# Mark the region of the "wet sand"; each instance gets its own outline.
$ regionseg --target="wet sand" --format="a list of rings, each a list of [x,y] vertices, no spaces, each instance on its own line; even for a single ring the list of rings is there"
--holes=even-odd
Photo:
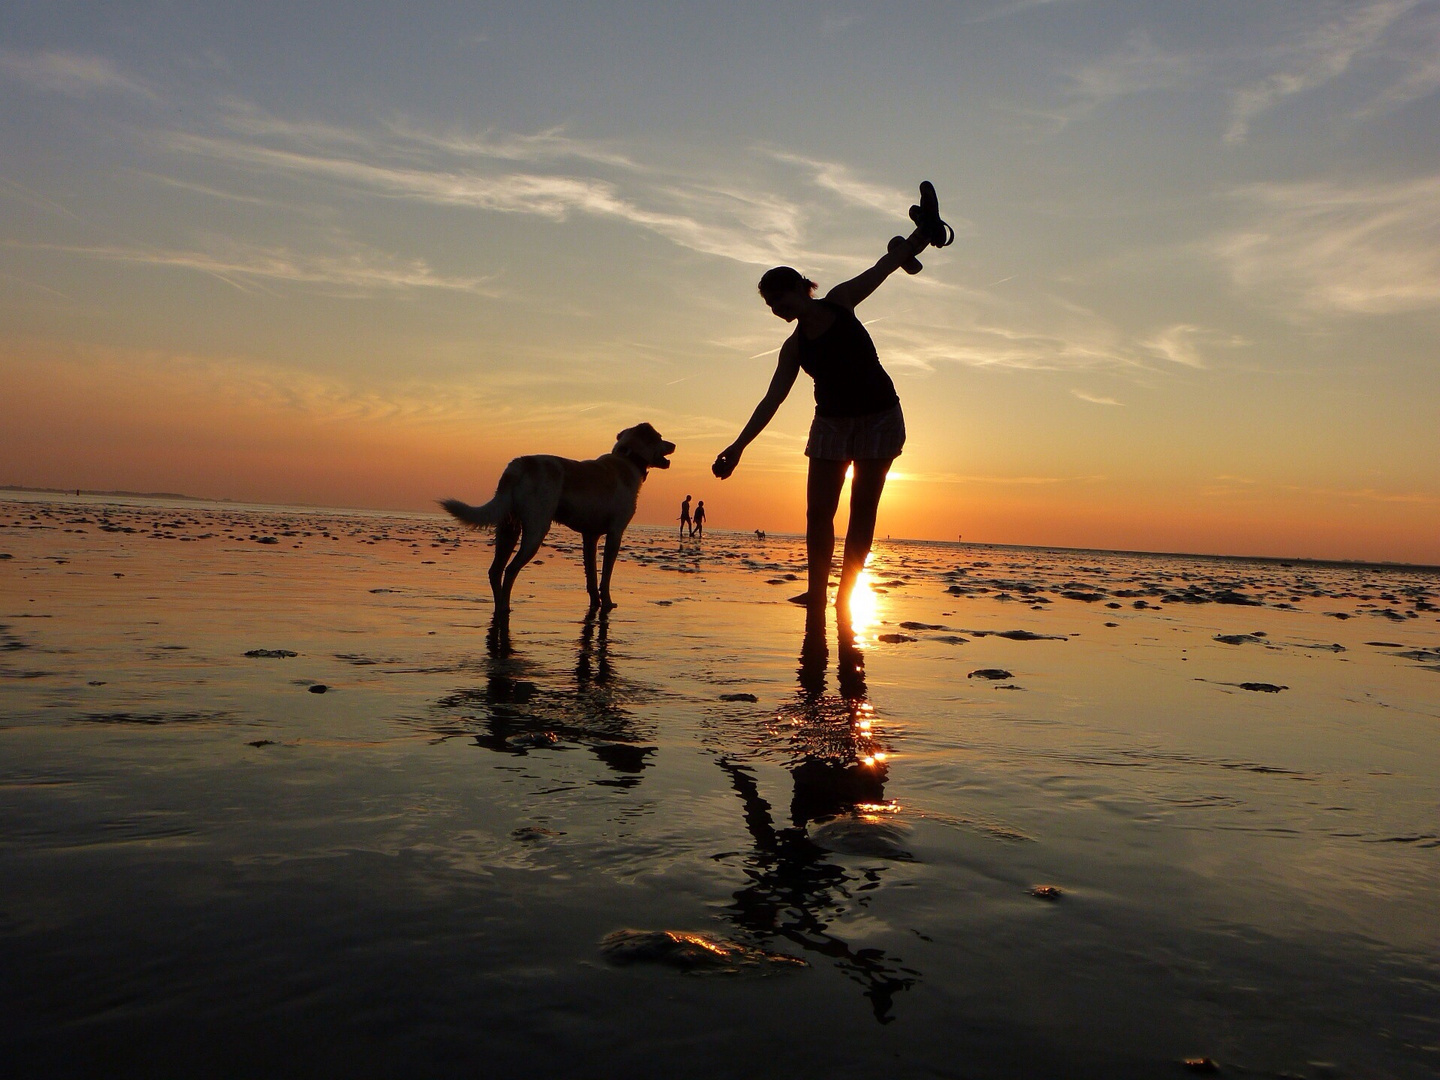
[[[0,1054],[27,1075],[397,1076],[401,1075],[1147,1077],[1201,1073],[1273,1077],[1432,1077],[1440,1068],[1440,571],[896,542],[877,545],[851,642],[833,627],[807,642],[793,596],[805,572],[799,540],[718,534],[680,543],[666,530],[632,529],[615,576],[616,612],[587,620],[577,542],[560,529],[519,583],[507,634],[491,622],[487,540],[438,517],[25,494],[0,500]]]

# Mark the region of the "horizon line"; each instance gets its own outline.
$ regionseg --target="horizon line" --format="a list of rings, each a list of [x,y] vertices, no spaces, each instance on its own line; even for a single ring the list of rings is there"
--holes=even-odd
[[[1419,563],[1383,560],[1261,555],[1233,553],[1169,551],[1117,548],[1089,548],[1050,544],[1023,544],[910,537],[895,538],[888,535],[881,542],[896,542],[1007,550],[1046,551],[1062,553],[1174,557],[1280,564],[1299,564],[1319,566],[1433,571],[1440,572],[1440,563]],[[432,516],[441,520],[448,520],[442,512],[404,509],[350,506],[324,506],[316,504],[279,502],[261,503],[229,498],[215,498],[168,492],[142,492],[119,489],[108,490],[0,485],[0,493],[10,492],[75,496],[137,498],[220,504],[240,508],[276,508]],[[755,530],[715,528],[708,531],[729,536],[754,536]],[[766,532],[766,538],[804,539],[804,533]],[[670,529],[668,524],[635,523],[632,527],[646,529]]]

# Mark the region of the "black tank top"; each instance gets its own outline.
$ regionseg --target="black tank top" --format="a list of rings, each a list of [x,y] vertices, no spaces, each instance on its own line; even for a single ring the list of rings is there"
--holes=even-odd
[[[835,316],[831,326],[812,341],[798,327],[795,333],[799,343],[799,365],[813,378],[817,415],[828,417],[853,417],[884,411],[898,404],[899,400],[892,381],[881,365],[872,339],[852,310],[829,301],[820,300]]]

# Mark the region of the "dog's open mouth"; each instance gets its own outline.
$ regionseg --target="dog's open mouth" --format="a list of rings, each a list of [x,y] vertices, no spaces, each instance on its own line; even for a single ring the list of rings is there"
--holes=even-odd
[[[676,444],[668,442],[663,442],[657,450],[652,462],[654,467],[662,469],[667,469],[672,465],[667,456],[676,451]]]

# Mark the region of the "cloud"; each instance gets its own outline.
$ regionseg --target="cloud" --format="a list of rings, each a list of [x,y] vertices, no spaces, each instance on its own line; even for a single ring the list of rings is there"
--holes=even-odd
[[[772,265],[800,254],[800,212],[791,202],[775,195],[697,184],[649,184],[644,193],[653,205],[646,206],[623,194],[618,183],[596,177],[556,175],[536,172],[493,172],[374,163],[326,154],[273,148],[235,140],[172,132],[164,138],[170,149],[258,169],[322,179],[358,190],[437,205],[464,206],[487,211],[533,214],[558,222],[575,213],[624,221],[651,231],[692,250],[755,265]],[[824,255],[815,255],[811,261],[826,262]]]
[[[1075,0],[1011,0],[1011,2],[1003,3],[997,7],[974,15],[964,21],[971,23],[981,23],[1006,18],[1027,11],[1050,6],[1059,3],[1071,3]]]
[[[956,484],[982,484],[1002,486],[1019,486],[1024,487],[1082,483],[1091,484],[1106,481],[1108,477],[1103,475],[1049,476],[1013,476],[962,474],[938,472],[922,473],[906,473],[906,479],[917,482]]]
[[[591,162],[621,169],[638,171],[642,169],[632,158],[603,143],[568,136],[563,127],[555,127],[531,134],[504,133],[488,129],[479,133],[431,131],[402,120],[394,120],[385,125],[391,134],[414,143],[461,156],[511,161],[535,162],[569,159]]]
[[[1196,58],[1164,50],[1154,44],[1146,34],[1138,32],[1131,35],[1123,49],[1099,61],[1084,66],[1070,73],[1070,95],[1083,108],[1091,108],[1121,97],[1180,85],[1192,76],[1201,64]]]
[[[1375,47],[1394,23],[1414,9],[1421,0],[1380,0],[1367,4],[1347,5],[1340,16],[1326,22],[1295,42],[1271,50],[1280,69],[1232,93],[1229,129],[1225,133],[1226,142],[1239,143],[1247,137],[1253,118],[1286,98],[1328,83],[1346,72],[1357,56]]]
[[[97,91],[126,93],[152,99],[157,95],[142,82],[120,72],[112,62],[102,57],[60,51],[46,52],[30,55],[5,50],[0,52],[0,70],[12,78],[37,88],[79,99]]]
[[[899,211],[918,199],[918,192],[910,193],[903,190],[869,183],[856,178],[849,167],[839,163],[807,158],[793,153],[773,150],[763,150],[765,154],[778,161],[797,166],[810,173],[815,183],[852,204],[876,210],[893,217]]]
[[[423,288],[461,291],[492,297],[500,295],[490,284],[491,278],[449,277],[435,273],[423,259],[402,259],[358,247],[341,254],[306,254],[279,247],[265,247],[220,242],[213,251],[111,246],[84,246],[8,243],[4,246],[74,255],[98,260],[183,269],[209,274],[241,289],[260,281],[341,286],[365,295],[379,291]]]
[[[1079,389],[1072,389],[1071,392],[1073,396],[1083,401],[1094,404],[1108,406],[1123,406],[1123,403],[1113,398],[1098,396]]]
[[[1255,207],[1254,220],[1243,229],[1221,236],[1210,245],[1211,252],[1226,266],[1237,287],[1280,296],[1311,311],[1363,314],[1384,314],[1440,307],[1440,247],[1434,239],[1440,229],[1440,174],[1410,180],[1347,186],[1330,182],[1254,184],[1234,191],[1233,197]]]
[[[1214,484],[1202,489],[1202,494],[1212,497],[1232,495],[1236,485],[1255,491],[1258,497],[1272,498],[1278,495],[1300,495],[1321,499],[1332,505],[1339,503],[1362,503],[1403,504],[1425,506],[1440,506],[1440,493],[1390,491],[1373,488],[1326,488],[1306,485],[1282,484],[1229,475],[1214,476]]]
[[[1158,356],[1169,363],[1200,369],[1208,367],[1201,349],[1203,343],[1221,347],[1237,347],[1247,344],[1246,339],[1233,335],[1227,335],[1190,324],[1174,324],[1139,342],[1140,347]]]
[[[1415,12],[1413,18],[1407,18],[1403,33],[1397,32],[1388,56],[1397,72],[1395,80],[1354,113],[1356,119],[1365,120],[1430,96],[1440,89],[1440,5],[1426,12]]]
[[[822,35],[827,36],[844,32],[864,21],[864,16],[859,13],[840,13],[829,11],[823,15],[820,28]]]

